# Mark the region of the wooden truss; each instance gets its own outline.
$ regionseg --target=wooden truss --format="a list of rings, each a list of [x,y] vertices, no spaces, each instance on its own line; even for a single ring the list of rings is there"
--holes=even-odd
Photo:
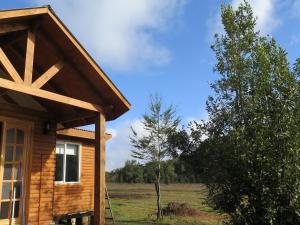
[[[6,33],[23,30],[27,30],[27,42],[25,63],[24,76],[24,81],[13,65],[1,47],[0,48],[0,61],[6,71],[12,80],[0,78],[0,88],[2,88],[26,94],[45,99],[72,106],[84,109],[91,111],[104,113],[104,109],[99,105],[84,101],[59,94],[41,89],[46,83],[59,73],[64,66],[65,63],[63,61],[59,61],[50,67],[46,72],[42,74],[33,82],[33,70],[36,33],[36,28],[32,29],[31,27],[26,24],[20,23],[14,24],[0,24],[0,33]]]

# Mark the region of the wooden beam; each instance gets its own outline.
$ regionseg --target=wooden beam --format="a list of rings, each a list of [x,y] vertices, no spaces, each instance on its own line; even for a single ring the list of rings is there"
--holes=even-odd
[[[31,17],[40,15],[45,14],[48,12],[48,7],[40,7],[38,8],[21,9],[11,10],[1,10],[0,13],[0,19],[4,19],[9,20],[9,19],[14,18],[14,19],[18,17],[22,18],[27,17]]]
[[[28,24],[22,23],[17,23],[13,24],[0,24],[0,34],[3,34],[13,32],[24,30],[27,30],[29,28]]]
[[[82,119],[89,118],[95,118],[96,115],[95,112],[86,111],[84,112],[78,113],[70,115],[67,115],[60,118],[57,118],[56,121],[58,123],[66,123],[71,122]]]
[[[5,69],[12,78],[16,83],[23,83],[23,81],[18,73],[6,55],[1,47],[0,48],[0,60]]]
[[[55,93],[48,91],[31,87],[26,85],[17,83],[12,81],[1,78],[0,79],[0,87],[15,91],[26,94],[57,102],[88,110],[98,112],[103,112],[103,108],[98,105],[80,100],[69,97]]]
[[[94,192],[94,225],[105,225],[105,186],[106,188],[105,179],[105,125],[106,120],[104,115],[100,113],[99,113],[96,118],[95,127],[95,169]]]
[[[24,81],[25,84],[29,85],[32,83],[33,67],[34,58],[35,40],[35,33],[37,33],[33,30],[31,29],[29,30],[28,31],[27,40],[26,55],[25,62]]]
[[[59,62],[52,66],[43,74],[31,85],[36,88],[40,88],[46,83],[53,77],[63,68],[64,64],[61,60],[60,62]]]
[[[118,97],[127,108],[130,109],[131,105],[119,90],[112,82],[108,77],[88,53],[68,30],[65,26],[51,10],[49,10],[48,13],[53,20],[61,30],[68,38],[72,43],[80,52],[85,59],[93,68],[105,82],[114,93],[114,94],[118,96]]]
[[[67,129],[58,130],[55,132],[59,135],[67,136],[71,137],[87,139],[94,140],[95,138],[95,132],[91,131],[89,131],[78,129],[71,128]]]
[[[56,131],[56,134],[59,135],[72,137],[77,138],[81,138],[86,139],[95,140],[95,132],[93,131],[84,130],[76,128],[70,128],[66,129],[61,129]],[[108,133],[105,133],[105,141],[109,141],[112,137],[112,135]]]
[[[81,82],[85,82],[89,87],[90,91],[91,89],[95,95],[100,96],[101,102],[98,102],[98,104],[103,105],[108,105],[106,104],[108,103],[103,100],[105,99],[101,93],[101,96],[97,88],[95,88],[95,85],[91,83],[91,81],[84,76],[77,67],[79,66],[77,64],[72,62],[72,60],[70,60],[67,62],[70,68],[70,69],[74,70],[74,72],[78,73],[79,76],[77,77],[81,79]],[[56,56],[59,57],[65,58],[67,59],[68,57],[65,52],[62,51],[58,45],[54,41],[49,38],[49,35],[44,31],[40,30],[42,31],[39,31],[39,36],[49,48],[51,48]]]

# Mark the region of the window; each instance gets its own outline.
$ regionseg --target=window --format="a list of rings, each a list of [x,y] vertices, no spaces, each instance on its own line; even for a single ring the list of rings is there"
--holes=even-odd
[[[55,180],[56,182],[65,183],[69,183],[80,182],[80,146],[79,144],[67,143],[57,143],[56,148],[56,167]]]

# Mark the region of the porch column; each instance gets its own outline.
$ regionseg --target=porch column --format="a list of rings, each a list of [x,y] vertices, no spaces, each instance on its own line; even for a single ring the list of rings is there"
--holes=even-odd
[[[100,112],[97,116],[95,123],[95,169],[94,192],[94,225],[105,225],[105,124],[106,120],[104,115]]]

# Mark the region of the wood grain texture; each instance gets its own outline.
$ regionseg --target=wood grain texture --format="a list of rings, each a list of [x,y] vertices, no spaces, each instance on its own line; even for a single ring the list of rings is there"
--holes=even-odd
[[[35,31],[31,30],[28,30],[27,39],[26,55],[25,62],[24,81],[25,84],[30,85],[31,85],[32,81],[33,69],[34,58],[35,40]]]
[[[85,142],[76,142],[81,144],[81,175],[80,184],[56,184],[54,188],[54,216],[58,216],[73,213],[77,213],[87,211],[93,211],[94,205],[93,198],[94,200],[94,146],[88,142],[84,141]],[[68,141],[68,138],[63,140]],[[74,142],[74,140],[71,141]]]
[[[64,65],[65,64],[61,61],[52,66],[43,74],[31,85],[36,88],[41,88],[43,86],[53,77],[63,68]]]
[[[0,34],[8,33],[13,32],[24,30],[25,30],[29,28],[28,24],[24,23],[14,23],[10,24],[0,24]]]
[[[23,83],[23,81],[17,71],[8,58],[1,47],[0,48],[0,60],[3,66],[8,73],[15,82],[19,83]]]
[[[97,112],[101,112],[104,110],[101,106],[91,103],[83,101],[69,97],[40,89],[35,88],[21,84],[1,78],[0,79],[0,87],[15,91],[22,93],[27,94],[49,100],[77,107]],[[1,49],[0,51],[0,58],[1,56]]]
[[[94,225],[105,225],[105,156],[105,126],[106,120],[104,115],[100,113],[99,114],[96,119],[95,126],[95,166],[94,189]]]

